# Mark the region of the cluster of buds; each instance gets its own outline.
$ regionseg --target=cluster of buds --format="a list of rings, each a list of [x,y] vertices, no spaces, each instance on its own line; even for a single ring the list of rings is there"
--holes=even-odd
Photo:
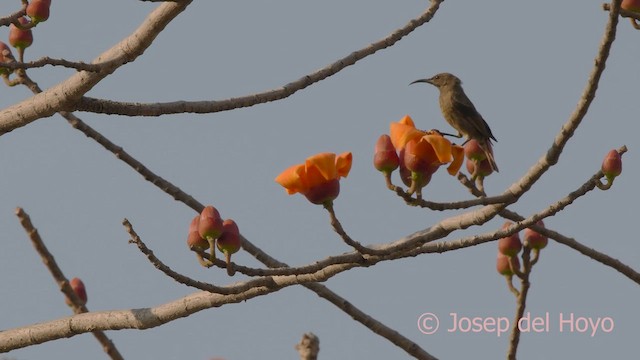
[[[32,0],[27,4],[26,13],[29,18],[23,17],[19,18],[9,26],[9,44],[18,50],[18,61],[24,62],[24,50],[33,44],[33,34],[30,30],[39,23],[46,21],[49,17],[49,9],[51,6],[51,0]],[[15,60],[9,48],[5,43],[0,41],[0,62],[10,62]],[[12,86],[16,84],[8,81],[8,76],[14,71],[6,68],[0,68],[0,76],[4,77],[6,82]]]
[[[49,17],[50,11],[51,0],[32,0],[27,4],[26,11],[28,17],[20,17],[15,22],[10,25],[8,42],[13,47],[17,49],[18,53],[18,61],[24,62],[24,50],[33,44],[33,37],[32,30],[38,23],[46,21]],[[0,42],[0,62],[8,62],[14,60],[8,47],[5,43]],[[9,68],[0,68],[0,75],[5,77],[12,72]]]
[[[444,164],[449,164],[447,171],[452,175],[456,175],[463,161],[464,149],[460,146],[453,144],[439,132],[435,130],[429,131],[422,131],[417,129],[411,117],[405,115],[401,120],[390,124],[390,135],[381,135],[376,144],[373,163],[375,168],[383,173],[388,187],[393,190],[397,189],[391,182],[391,173],[398,168],[402,182],[410,189],[406,191],[410,194],[415,193],[420,198],[422,188],[429,183],[433,174]]]
[[[276,177],[275,181],[285,188],[286,192],[290,195],[297,193],[304,195],[311,203],[330,207],[339,194],[340,190],[340,185],[339,181],[341,177],[347,177],[350,171],[352,163],[352,153],[346,152],[338,155],[334,153],[325,152],[314,155],[306,159],[304,163],[291,166]]]
[[[70,280],[69,284],[72,289],[80,301],[81,301],[82,305],[85,305],[87,301],[87,295],[85,286],[81,279],[75,277]],[[68,298],[64,298],[67,305],[71,306],[72,302]]]
[[[519,276],[523,273],[520,267],[520,261],[518,255],[524,247],[534,253],[534,258],[530,261],[531,266],[536,262],[539,256],[539,251],[547,246],[549,238],[529,228],[525,228],[523,236],[523,240],[520,239],[519,233],[515,233],[509,236],[499,239],[498,244],[498,252],[496,264],[496,269],[500,274],[510,278],[515,274]],[[506,222],[501,229],[506,229],[513,225],[511,222]],[[541,220],[536,223],[537,226],[544,227],[544,222]]]
[[[227,266],[227,271],[230,276],[234,275],[234,270],[231,264],[231,255],[240,250],[241,246],[241,239],[239,229],[236,223],[231,219],[223,220],[215,207],[211,206],[206,206],[200,214],[194,217],[190,224],[187,244],[190,249],[195,252],[199,261],[203,266],[208,267],[212,266],[213,262],[216,258],[215,251],[216,246],[224,255]],[[202,257],[202,253],[206,254],[207,258]],[[209,250],[208,254],[205,252]]]

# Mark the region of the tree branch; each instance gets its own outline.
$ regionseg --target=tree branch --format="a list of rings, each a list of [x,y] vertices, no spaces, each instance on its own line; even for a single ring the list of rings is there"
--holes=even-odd
[[[205,207],[200,202],[171,183],[153,172],[132,156],[71,113],[62,113],[72,126],[97,142],[140,174],[148,181],[166,193],[199,213]],[[420,360],[429,360],[436,359],[418,345],[394,330],[366,314],[326,287],[317,283],[308,283],[303,285],[323,298],[329,301],[375,333],[385,338],[408,353]],[[281,269],[289,266],[277,260],[263,251],[241,235],[243,249],[267,266]],[[315,271],[319,271],[321,267],[316,267]],[[241,271],[237,266],[236,270]]]
[[[41,257],[45,265],[52,275],[61,290],[67,298],[71,300],[71,307],[76,314],[87,313],[88,309],[78,297],[71,287],[67,279],[57,264],[52,254],[48,251],[37,230],[33,225],[28,214],[21,208],[16,208],[16,215],[36,250]],[[99,330],[91,332],[102,346],[104,351],[114,360],[123,360],[123,358],[112,341],[108,338],[104,332]]]
[[[15,129],[26,125],[38,119],[50,116],[57,112],[69,110],[73,104],[98,83],[121,66],[136,59],[140,55],[149,47],[157,36],[168,24],[172,20],[182,12],[191,1],[183,1],[179,3],[164,3],[156,8],[145,20],[137,30],[110,49],[99,56],[93,63],[104,63],[108,64],[102,72],[92,72],[82,71],[75,74],[66,80],[47,90],[10,107],[0,110],[0,136]]]
[[[1,17],[0,20],[0,26],[8,26],[13,23],[17,21],[21,17],[25,15],[26,15],[26,10],[27,4],[23,3],[21,9],[18,11],[12,14],[5,17]]]
[[[157,116],[180,113],[213,113],[231,110],[283,99],[313,84],[329,77],[349,66],[380,50],[391,46],[420,26],[429,21],[435,14],[443,0],[430,0],[430,5],[425,12],[405,25],[384,38],[350,54],[323,68],[278,88],[254,94],[217,101],[182,101],[159,103],[122,102],[85,97],[79,100],[74,109],[80,111],[131,116]]]
[[[95,72],[99,72],[108,67],[108,63],[99,63],[89,64],[82,62],[74,62],[63,59],[56,59],[48,57],[43,57],[34,61],[22,63],[23,62],[0,62],[0,68],[6,68],[14,70],[18,69],[41,68],[47,65],[58,66],[84,71]]]

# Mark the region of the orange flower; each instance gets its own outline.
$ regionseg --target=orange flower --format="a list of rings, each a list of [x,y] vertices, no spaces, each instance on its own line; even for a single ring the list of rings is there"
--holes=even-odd
[[[427,132],[416,129],[414,122],[409,116],[405,116],[398,122],[390,124],[390,135],[392,143],[398,152],[404,152],[404,157],[400,157],[407,169],[414,171],[428,172],[433,173],[441,165],[449,163],[448,172],[452,175],[456,175],[462,164],[464,156],[464,149],[460,146],[453,144],[436,131],[431,131]],[[411,151],[407,151],[410,147]]]
[[[401,151],[409,141],[419,138],[425,135],[425,132],[416,129],[415,125],[413,121],[410,116],[406,115],[398,122],[390,124],[390,135],[392,143],[397,151]]]
[[[322,204],[333,200],[339,195],[339,177],[347,177],[350,170],[352,162],[352,155],[349,151],[339,155],[332,153],[322,153],[314,155],[306,159],[305,163],[291,166],[276,177],[275,181],[284,187],[288,194],[302,193],[310,201],[315,204]]]

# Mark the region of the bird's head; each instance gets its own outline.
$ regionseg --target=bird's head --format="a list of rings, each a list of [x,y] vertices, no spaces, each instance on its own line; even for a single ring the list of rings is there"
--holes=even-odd
[[[428,83],[440,88],[448,86],[453,86],[461,84],[461,80],[452,74],[448,73],[439,73],[430,78],[426,79],[421,79],[414,81],[409,84],[420,83]]]

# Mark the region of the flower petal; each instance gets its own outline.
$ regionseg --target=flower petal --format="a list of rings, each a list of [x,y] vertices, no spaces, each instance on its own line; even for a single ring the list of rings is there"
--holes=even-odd
[[[453,160],[452,153],[452,146],[451,142],[439,134],[434,132],[428,134],[423,137],[427,142],[431,144],[440,162],[445,163],[451,162]]]
[[[336,157],[335,162],[335,166],[339,177],[347,177],[350,171],[352,164],[352,152],[344,152]]]
[[[338,177],[338,175],[335,164],[336,164],[336,154],[326,152],[314,155],[308,158],[305,163],[307,175],[309,182],[317,185],[321,179],[320,178],[326,181],[334,179]]]
[[[305,183],[304,179],[305,175],[305,168],[304,164],[297,164],[299,165],[294,165],[285,170],[275,178],[275,181],[285,188],[288,194],[294,194],[298,192],[305,192],[308,188]]]
[[[406,115],[398,122],[402,124],[408,125],[415,128],[415,125],[412,119],[409,115]]]
[[[455,176],[458,172],[464,160],[464,148],[461,146],[457,145],[453,145],[451,149],[453,158],[453,160],[447,169],[448,173],[453,176]]]
[[[392,143],[396,150],[400,151],[404,148],[409,141],[422,137],[425,133],[421,131],[416,129],[409,117],[410,124],[406,124],[401,122],[393,123],[390,124],[390,136]]]

